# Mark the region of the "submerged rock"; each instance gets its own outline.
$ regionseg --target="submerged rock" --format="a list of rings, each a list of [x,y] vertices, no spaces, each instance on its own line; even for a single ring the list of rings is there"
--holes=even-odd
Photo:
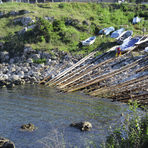
[[[86,121],[83,122],[75,123],[70,124],[70,126],[80,129],[82,131],[90,131],[92,127],[92,124],[90,122]]]
[[[15,148],[15,146],[13,142],[8,139],[1,137],[0,138],[0,148]]]
[[[34,124],[30,123],[26,124],[25,124],[21,126],[21,129],[26,131],[30,131],[30,132],[35,130],[36,128]]]
[[[34,23],[35,21],[31,19],[33,18],[29,17],[21,17],[16,19],[15,19],[12,21],[16,24],[20,23],[21,24],[24,26],[26,26],[30,24],[30,23]]]

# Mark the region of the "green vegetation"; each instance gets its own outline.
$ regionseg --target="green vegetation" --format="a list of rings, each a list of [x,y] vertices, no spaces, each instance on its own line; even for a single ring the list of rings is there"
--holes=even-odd
[[[0,18],[0,41],[5,42],[5,49],[13,52],[14,50],[20,51],[26,44],[31,46],[35,49],[39,50],[43,49],[49,51],[56,48],[69,52],[80,54],[86,54],[101,46],[103,51],[98,51],[99,53],[110,48],[113,44],[114,40],[109,37],[104,37],[98,36],[99,30],[108,27],[113,26],[117,29],[123,27],[134,31],[134,35],[138,35],[142,34],[142,28],[146,28],[148,30],[148,5],[124,4],[108,4],[102,3],[98,4],[94,3],[48,3],[38,4],[16,3],[5,3],[0,6],[0,11],[6,14],[4,17]],[[30,17],[36,21],[37,26],[33,29],[29,29],[24,35],[20,36],[14,32],[20,31],[24,27],[20,24],[15,25],[12,20],[23,16]],[[88,37],[96,35],[97,38],[94,44],[90,46],[81,46],[80,41],[87,39]],[[9,11],[14,11],[27,10],[32,12],[22,15],[9,15]],[[132,25],[132,20],[135,15],[142,17],[142,22],[136,25]],[[49,17],[54,17],[54,21],[48,21],[43,18],[48,16]]]
[[[111,135],[107,137],[107,139],[105,145],[102,147],[109,148],[146,148],[148,144],[148,114],[147,114],[142,118],[140,118],[137,112],[137,108],[138,106],[137,102],[130,102],[130,110],[133,114],[133,116],[129,115],[127,115],[121,127],[113,131]]]
[[[42,63],[46,63],[46,59],[42,58],[44,59],[33,60],[33,63],[42,64]]]

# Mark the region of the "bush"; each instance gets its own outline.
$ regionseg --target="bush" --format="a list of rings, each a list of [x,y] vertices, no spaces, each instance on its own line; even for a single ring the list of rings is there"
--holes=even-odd
[[[62,3],[61,3],[57,6],[60,8],[64,8],[65,5]]]
[[[33,60],[33,63],[42,64],[42,63],[46,63],[46,59],[44,57],[43,59]]]
[[[63,30],[65,28],[65,24],[64,21],[59,20],[55,20],[53,23],[53,30],[57,32]]]
[[[4,49],[10,53],[10,57],[13,57],[15,53],[15,57],[18,53],[18,55],[23,51],[24,47],[24,42],[22,38],[23,37],[21,37],[17,35],[9,34],[5,39]]]
[[[148,117],[147,113],[141,120],[139,117],[136,110],[138,106],[137,102],[132,102],[132,105],[130,105],[130,110],[133,111],[134,115],[131,120],[129,116],[128,117],[124,122],[123,126],[121,128],[114,130],[112,134],[109,136],[107,138],[105,146],[107,148],[146,148],[144,147],[148,145]]]
[[[78,43],[79,39],[79,35],[78,31],[76,31],[73,27],[70,27],[66,28],[61,32],[60,33],[61,38],[62,42],[66,43],[64,44],[70,43],[74,43],[72,42],[77,41]]]

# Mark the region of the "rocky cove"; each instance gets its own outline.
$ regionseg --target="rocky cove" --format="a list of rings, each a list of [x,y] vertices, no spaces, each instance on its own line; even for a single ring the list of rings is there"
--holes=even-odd
[[[9,147],[24,148],[43,148],[47,147],[51,148],[92,147],[100,148],[105,141],[107,136],[117,127],[122,126],[127,119],[132,113],[129,109],[128,105],[120,102],[128,102],[129,99],[136,100],[142,104],[148,104],[148,91],[147,87],[148,79],[148,58],[147,54],[144,50],[148,45],[147,41],[135,46],[126,53],[118,57],[115,56],[116,42],[111,39],[110,36],[98,35],[99,30],[110,25],[114,25],[117,30],[123,25],[127,29],[132,28],[134,32],[141,32],[137,25],[131,24],[132,18],[138,9],[148,10],[146,6],[137,6],[131,5],[132,13],[123,5],[113,4],[109,5],[103,4],[88,4],[88,9],[92,10],[86,14],[90,16],[85,16],[84,13],[79,13],[82,9],[86,10],[87,4],[67,3],[38,4],[32,5],[28,4],[24,5],[20,3],[18,4],[7,4],[11,6],[8,8],[6,4],[1,7],[0,16],[0,50],[0,118],[2,119],[0,123],[0,136],[5,137],[0,139],[0,147],[5,148]],[[82,46],[81,41],[93,35],[97,36],[95,44],[88,46]],[[112,16],[115,8],[114,14],[121,12],[117,22]],[[138,117],[146,113],[137,108]],[[141,17],[147,18],[147,13],[140,12]],[[102,17],[107,10],[109,18]],[[70,8],[75,14],[68,14]],[[93,15],[92,11],[96,12],[97,15]],[[142,25],[147,27],[146,23]],[[127,16],[128,12],[131,15]],[[112,24],[107,23],[112,22]]]
[[[69,67],[74,63],[78,61],[81,57],[71,56],[70,54],[63,52],[57,51],[53,51],[56,56],[55,55],[44,52],[38,51],[33,50],[31,47],[25,47],[24,50],[23,54],[19,57],[18,56],[16,57],[10,58],[9,52],[5,51],[0,52],[0,58],[1,62],[0,67],[0,86],[3,87],[12,87],[15,85],[21,85],[26,83],[31,84],[37,83],[45,77],[49,75],[51,75],[51,78],[58,74],[59,72],[63,71],[64,68],[68,68]],[[45,59],[44,63],[38,64],[40,63],[33,62],[41,59]]]

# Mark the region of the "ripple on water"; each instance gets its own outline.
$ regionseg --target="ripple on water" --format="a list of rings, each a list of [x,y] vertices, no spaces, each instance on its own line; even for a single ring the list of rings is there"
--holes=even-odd
[[[12,89],[5,89],[7,88],[0,89],[0,120],[1,118],[0,127],[0,136],[6,137],[12,140],[16,144],[16,148],[38,148],[51,147],[56,147],[58,148],[64,145],[67,147],[72,147],[76,146],[82,148],[88,146],[93,147],[95,144],[97,148],[103,141],[105,137],[108,133],[108,128],[111,124],[113,126],[117,125],[120,121],[121,116],[119,115],[123,112],[126,112],[127,107],[125,104],[109,102],[111,101],[106,99],[93,98],[80,93],[59,93],[54,89],[42,86],[31,86],[30,85],[26,86],[16,87]],[[69,124],[73,122],[79,122],[85,120],[90,121],[93,125],[93,129],[89,132],[81,132],[77,129],[69,127]],[[34,124],[39,128],[37,130],[31,133],[27,132],[23,132],[19,130],[20,126],[25,123],[29,123],[30,122]]]

